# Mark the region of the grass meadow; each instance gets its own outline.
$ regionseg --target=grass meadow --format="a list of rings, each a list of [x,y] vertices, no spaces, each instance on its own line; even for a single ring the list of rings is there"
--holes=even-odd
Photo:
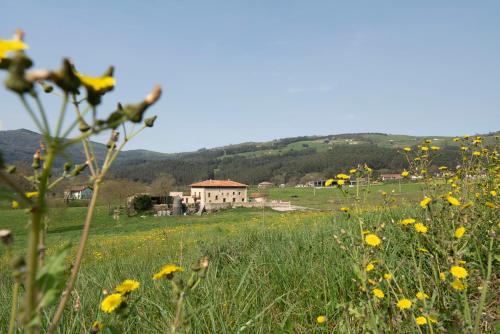
[[[120,316],[118,333],[166,333],[175,311],[172,295],[172,280],[155,281],[151,278],[164,264],[173,263],[187,269],[175,275],[188,278],[189,267],[207,255],[210,263],[206,277],[186,299],[184,321],[181,332],[194,333],[354,333],[377,332],[419,333],[430,332],[463,332],[468,320],[461,317],[466,307],[475,312],[463,292],[450,288],[451,281],[445,282],[439,279],[440,272],[432,264],[442,255],[428,251],[430,242],[418,233],[407,233],[398,222],[410,216],[425,222],[427,213],[418,206],[418,199],[423,197],[421,184],[404,184],[400,193],[398,183],[381,186],[373,186],[365,198],[356,203],[350,198],[353,187],[346,196],[338,189],[273,188],[268,190],[270,199],[292,200],[293,204],[316,208],[310,211],[281,213],[269,210],[240,208],[201,216],[163,217],[121,217],[118,222],[113,221],[106,207],[97,208],[83,265],[70,305],[65,312],[59,333],[90,333],[95,320],[105,324],[118,321],[116,315],[102,312],[99,306],[105,295],[126,278],[140,281],[139,289],[129,294],[127,301],[128,314]],[[48,257],[68,242],[77,244],[86,208],[81,208],[52,209],[49,215],[47,237]],[[13,252],[21,252],[26,242],[26,212],[5,209],[0,211],[2,227],[11,229],[15,238]],[[12,279],[8,267],[6,254],[2,252],[0,275],[0,332],[5,331],[10,307]],[[484,332],[494,332],[497,316],[495,299],[489,295],[480,326]],[[362,241],[369,231],[381,236],[381,245],[372,249]],[[411,299],[413,303],[411,310],[399,310],[394,305],[403,295]],[[426,311],[429,324],[426,328],[416,324],[416,319]],[[424,288],[429,300],[423,302],[413,296]],[[375,286],[386,292],[383,299],[371,296]],[[485,271],[487,259],[480,257],[485,262],[470,271]],[[453,227],[449,226],[451,236],[440,236],[444,239],[453,240]],[[489,213],[481,218],[492,222],[495,217]],[[339,208],[348,204],[349,212],[341,212]],[[477,290],[472,292],[472,299],[478,300]],[[46,311],[44,321],[50,319],[50,311]],[[371,262],[376,269],[365,270]],[[384,280],[388,273],[396,279]],[[468,253],[461,258],[476,257]],[[66,260],[71,263],[71,254]]]

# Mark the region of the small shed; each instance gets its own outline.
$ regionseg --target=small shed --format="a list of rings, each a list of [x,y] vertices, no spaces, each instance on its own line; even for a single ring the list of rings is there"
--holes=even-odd
[[[258,188],[264,189],[266,188],[273,187],[274,185],[274,184],[270,182],[264,181],[265,182],[261,182],[258,184]]]
[[[71,187],[64,192],[64,198],[66,201],[75,200],[89,200],[92,196],[93,192],[93,188],[91,186],[87,185],[77,185]]]

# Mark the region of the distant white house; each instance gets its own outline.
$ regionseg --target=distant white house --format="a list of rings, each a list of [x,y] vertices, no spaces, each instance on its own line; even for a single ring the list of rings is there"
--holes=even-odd
[[[234,204],[248,202],[247,190],[248,186],[244,184],[230,180],[207,180],[195,183],[190,185],[191,189],[191,197],[195,199],[203,207],[219,204],[223,206],[231,206]]]
[[[265,182],[261,182],[258,184],[258,188],[264,188],[273,187],[274,185],[274,184],[270,182],[264,181]]]
[[[73,186],[66,190],[64,194],[64,197],[65,201],[76,200],[89,200],[92,196],[93,192],[93,188],[91,186],[85,185],[76,185],[78,186]]]

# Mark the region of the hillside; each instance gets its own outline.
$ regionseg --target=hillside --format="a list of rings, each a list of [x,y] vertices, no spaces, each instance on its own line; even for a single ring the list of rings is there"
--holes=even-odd
[[[407,146],[415,146],[425,138],[431,138],[434,144],[443,148],[434,162],[436,166],[443,165],[454,167],[458,162],[459,148],[457,143],[453,142],[452,137],[435,136],[421,137],[375,133],[361,133],[357,134],[343,134],[324,136],[306,136],[278,139],[267,142],[250,142],[209,149],[203,148],[197,151],[172,154],[161,153],[145,150],[131,150],[122,152],[111,171],[111,177],[128,179],[149,183],[162,173],[167,173],[173,175],[178,185],[185,185],[198,180],[210,178],[233,179],[251,184],[255,184],[265,180],[271,180],[277,183],[296,183],[308,178],[327,177],[361,163],[366,163],[379,172],[400,170],[406,166],[406,162],[398,149]],[[40,135],[27,129],[0,131],[0,148],[7,163],[31,163],[33,153],[40,141]],[[83,149],[77,145],[67,150],[68,159],[77,163],[85,160]],[[106,146],[99,143],[93,143],[94,150],[100,159],[104,157]],[[495,132],[483,136],[487,145],[493,145]],[[57,161],[59,167],[65,162],[62,158]]]

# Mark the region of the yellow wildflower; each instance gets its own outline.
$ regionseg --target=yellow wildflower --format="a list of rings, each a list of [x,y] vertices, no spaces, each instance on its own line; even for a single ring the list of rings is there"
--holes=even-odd
[[[491,190],[493,191],[490,191],[490,195],[494,197],[498,196],[497,195],[497,192],[495,190]]]
[[[405,170],[401,173],[401,176],[406,177],[410,176],[409,175],[409,172]]]
[[[341,207],[339,210],[343,212],[347,212],[346,213],[350,210],[349,209],[348,207]]]
[[[429,207],[428,206],[431,202],[432,200],[430,199],[432,198],[426,197],[420,202],[420,206],[425,209],[425,208]]]
[[[407,152],[410,152],[411,150],[411,148],[409,147],[404,147],[403,150]]]
[[[316,320],[318,324],[322,324],[326,322],[327,320],[326,316],[322,315],[321,315],[317,317]]]
[[[167,279],[171,279],[172,278],[174,273],[178,272],[182,272],[184,270],[183,268],[173,264],[168,264],[163,267],[159,272],[153,275],[153,279],[157,280],[166,277]]]
[[[461,138],[456,137],[452,139],[454,140],[452,141],[457,142],[461,140]]]
[[[355,174],[357,171],[357,169],[353,168],[354,169],[350,169],[349,172],[351,174]]]
[[[385,296],[383,291],[377,288],[374,288],[372,292],[375,297],[379,299],[383,299],[384,297]]]
[[[111,76],[93,77],[87,76],[77,72],[76,74],[77,76],[85,87],[90,88],[97,92],[100,92],[109,90],[114,87],[116,82],[114,78]]]
[[[366,272],[369,272],[375,269],[375,267],[373,263],[372,262],[368,263],[368,264],[365,269]]]
[[[458,279],[457,279],[453,281],[451,285],[453,289],[460,291],[464,290],[466,287],[466,285]]]
[[[383,275],[384,279],[389,280],[391,280],[393,277],[393,275],[389,273],[386,273]]]
[[[468,147],[464,146],[462,146],[461,149],[463,151],[467,151],[468,149]]]
[[[325,185],[326,187],[331,186],[331,185],[334,181],[334,179],[330,178],[332,179],[328,179],[325,183]]]
[[[448,168],[449,167],[443,166],[439,166],[438,169],[442,171],[446,171]]]
[[[427,320],[424,316],[420,316],[415,319],[417,324],[417,325],[421,326],[427,324]]]
[[[455,206],[460,206],[461,204],[459,200],[451,196],[447,196],[447,201],[448,201],[450,205]]]
[[[138,288],[139,288],[140,284],[139,282],[135,280],[134,280],[129,279],[125,280],[119,285],[115,288],[116,292],[120,293],[121,294],[125,294],[135,290]]]
[[[426,146],[422,146],[421,149],[423,151],[427,151],[430,149]]]
[[[414,226],[416,231],[423,234],[427,233],[428,229],[424,224],[420,223],[416,223]]]
[[[471,154],[474,156],[480,156],[481,154],[481,152],[479,151],[475,151]]]
[[[412,218],[405,218],[407,219],[403,219],[401,222],[402,225],[407,225],[412,224],[416,222],[416,220]]]
[[[39,196],[38,195],[38,191],[34,191],[36,192],[26,192],[25,195],[27,198],[31,198]]]
[[[440,147],[438,146],[431,146],[431,150],[440,150]]]
[[[465,278],[468,276],[468,273],[466,269],[460,266],[452,266],[450,269],[450,273],[456,278],[458,279]]]
[[[338,174],[336,177],[339,179],[346,180],[350,178],[350,176],[342,173]]]
[[[454,233],[455,238],[460,239],[464,234],[466,230],[464,227],[460,227],[456,229]]]
[[[107,296],[102,302],[100,306],[100,307],[103,312],[110,313],[117,309],[121,304],[123,300],[122,295],[119,293],[115,293]]]
[[[376,281],[375,281],[372,279],[368,279],[368,283],[372,285],[376,285]]]
[[[337,180],[337,185],[341,186],[344,185],[345,181],[343,180]]]
[[[444,272],[440,272],[439,275],[439,277],[441,281],[445,281],[446,279],[446,273]]]
[[[92,333],[98,333],[98,332],[103,330],[104,328],[104,324],[98,321],[94,321],[92,325]]]
[[[12,209],[17,209],[19,207],[19,203],[17,201],[13,200],[11,204]]]
[[[405,298],[400,300],[397,303],[397,307],[402,310],[407,309],[408,309],[412,306],[412,302],[408,299]]]
[[[418,293],[417,291],[416,297],[417,299],[422,300],[428,299],[429,297],[426,293],[419,291]]]
[[[379,245],[380,245],[381,241],[379,237],[375,234],[369,234],[365,236],[365,242],[369,245],[375,247]]]
[[[19,39],[9,40],[1,40],[0,38],[0,60],[4,58],[6,58],[6,54],[9,52],[12,52],[24,50],[28,48],[28,45],[23,42],[23,41]]]

